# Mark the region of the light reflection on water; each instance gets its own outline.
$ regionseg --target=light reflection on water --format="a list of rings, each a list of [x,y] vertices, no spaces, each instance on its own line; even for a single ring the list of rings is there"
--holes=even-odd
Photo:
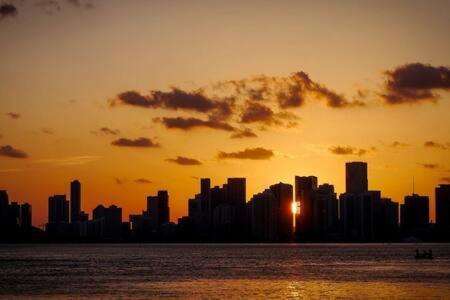
[[[106,245],[0,245],[0,297],[7,298],[14,296],[44,298],[52,297],[131,298],[161,297],[220,298],[229,297],[262,298],[408,298],[450,298],[450,245],[440,244],[375,244],[357,245],[353,244],[287,245],[154,245],[148,244]],[[433,249],[435,260],[417,260],[413,258],[416,248]]]

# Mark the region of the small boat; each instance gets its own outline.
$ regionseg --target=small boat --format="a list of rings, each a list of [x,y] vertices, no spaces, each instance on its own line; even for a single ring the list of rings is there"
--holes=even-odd
[[[423,250],[421,254],[417,248],[416,251],[415,259],[432,259],[434,258],[432,252],[431,248],[429,251],[427,251]]]

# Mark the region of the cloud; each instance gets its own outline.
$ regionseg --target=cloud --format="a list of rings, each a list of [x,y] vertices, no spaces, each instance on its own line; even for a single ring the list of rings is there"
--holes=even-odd
[[[69,166],[82,165],[90,163],[95,161],[101,158],[100,156],[82,155],[84,156],[74,156],[62,158],[50,159],[42,159],[34,161],[37,163],[41,163],[48,164],[56,166]]]
[[[350,101],[343,96],[333,91],[322,84],[312,80],[307,73],[300,71],[285,77],[277,77],[262,75],[257,76],[240,80],[232,80],[219,82],[214,85],[214,88],[222,90],[231,91],[231,95],[234,99],[239,98],[246,101],[260,101],[269,102],[274,100],[281,109],[285,109],[303,106],[306,98],[324,99],[328,107],[337,108],[341,108],[355,106],[364,106],[364,103],[357,101]]]
[[[61,11],[61,6],[59,2],[55,0],[39,0],[41,1],[37,1],[35,5],[40,8],[44,10],[45,10],[46,13],[51,14]]]
[[[196,118],[188,118],[176,117],[172,118],[168,117],[161,118],[155,118],[153,122],[161,122],[166,128],[171,129],[191,130],[193,129],[202,127],[214,129],[228,131],[233,131],[236,129],[227,123],[212,119],[208,120],[204,120]]]
[[[4,18],[17,16],[18,12],[17,8],[12,4],[7,3],[3,3],[1,4],[0,5],[0,20]]]
[[[261,75],[237,80],[220,81],[192,90],[186,90],[176,87],[171,87],[168,91],[154,90],[143,94],[134,90],[130,90],[119,93],[112,99],[108,100],[111,107],[128,105],[148,109],[180,110],[197,114],[186,117],[169,117],[155,120],[162,122],[168,129],[175,128],[187,130],[198,127],[205,127],[222,130],[233,131],[240,124],[247,124],[247,126],[281,126],[289,128],[297,126],[299,118],[290,110],[303,106],[306,100],[324,100],[327,106],[333,108],[344,108],[365,105],[360,101],[350,101],[346,97],[311,79],[307,73],[299,71],[283,77]]]
[[[425,168],[430,169],[436,169],[440,166],[438,164],[428,163],[417,163],[420,165]]]
[[[150,91],[150,95],[142,95],[136,91],[128,91],[118,94],[116,99],[110,100],[110,106],[123,105],[128,105],[146,108],[161,108],[175,110],[181,110],[192,111],[200,113],[209,113],[215,117],[226,118],[232,113],[232,103],[224,100],[220,101],[213,100],[205,95],[202,90],[198,90],[189,92],[173,87],[170,92],[157,91],[159,90]]]
[[[202,165],[202,163],[198,160],[181,156],[177,156],[177,158],[173,159],[166,159],[166,161],[174,163],[181,165],[187,166],[196,165]]]
[[[370,152],[372,152],[376,151],[376,147],[371,147],[368,149],[359,148],[348,146],[333,146],[329,148],[330,152],[337,155],[355,155],[362,156]]]
[[[245,128],[241,130],[238,130],[229,137],[233,139],[251,138],[256,138],[257,136],[252,130],[248,128]]]
[[[240,159],[261,160],[266,160],[271,159],[274,155],[274,151],[270,150],[260,147],[257,148],[252,148],[246,149],[242,151],[232,152],[219,152],[218,157],[220,159]]]
[[[149,180],[144,178],[139,178],[135,180],[135,183],[144,184],[150,184],[153,182]]]
[[[450,90],[450,68],[443,66],[435,67],[430,65],[419,63],[413,63],[400,66],[393,70],[389,70],[384,73],[386,77],[384,90],[381,94],[381,96],[387,104],[395,105],[398,104],[414,104],[422,102],[433,102],[437,101],[439,97],[435,92],[437,90],[442,90],[446,91]]]
[[[111,144],[115,146],[128,147],[138,147],[145,148],[156,147],[160,147],[159,143],[154,143],[154,142],[147,138],[142,137],[135,139],[121,138],[114,141]]]
[[[443,177],[439,180],[449,183],[450,183],[450,177]]]
[[[274,114],[272,110],[268,107],[259,103],[255,102],[248,102],[246,108],[242,114],[241,118],[241,122],[244,123],[263,122],[270,123]]]
[[[446,145],[432,141],[426,141],[424,144],[425,147],[432,148],[436,148],[445,150],[448,149]]]
[[[409,146],[408,144],[397,141],[394,141],[391,145],[390,143],[390,147],[397,148],[401,147],[405,147]]]
[[[3,145],[5,146],[0,146],[0,156],[4,156],[12,158],[16,158],[21,159],[29,157],[29,155],[23,151],[18,149],[16,149],[9,145]]]
[[[10,112],[6,114],[8,116],[13,119],[17,119],[21,118],[21,115],[18,113]]]
[[[112,129],[107,127],[103,127],[97,130],[91,131],[92,134],[96,134],[111,135],[117,135],[121,132],[120,131],[116,129]]]

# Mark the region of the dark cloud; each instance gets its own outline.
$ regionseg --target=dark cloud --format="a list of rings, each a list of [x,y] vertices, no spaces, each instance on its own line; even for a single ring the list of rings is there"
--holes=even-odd
[[[5,146],[0,146],[0,156],[4,156],[12,158],[17,158],[21,159],[29,157],[28,156],[28,154],[21,150],[13,148],[12,146],[8,145],[3,145]]]
[[[418,63],[413,63],[409,64],[406,64],[385,72],[386,77],[385,86],[385,90],[381,95],[387,104],[403,104],[408,103],[412,104],[427,101],[436,101],[440,97],[434,92],[437,90],[450,90],[450,68],[443,66],[436,67],[429,65]]]
[[[170,117],[159,119],[167,128],[177,128],[187,130],[198,127],[205,127],[230,131],[234,131],[238,124],[249,124],[246,126],[281,126],[290,128],[298,125],[298,118],[290,109],[302,106],[306,99],[320,99],[325,100],[327,106],[334,108],[343,108],[355,106],[364,106],[362,102],[348,100],[342,95],[319,83],[314,81],[304,72],[297,72],[285,77],[274,77],[263,75],[237,80],[221,81],[190,91],[179,88],[173,87],[168,91],[152,90],[147,95],[131,90],[120,93],[113,99],[108,101],[111,107],[122,105],[127,105],[150,109],[158,109],[181,110],[203,115],[203,118],[198,116],[180,117]]]
[[[334,154],[339,155],[355,155],[362,156],[370,152],[372,152],[376,151],[376,147],[371,147],[368,149],[359,148],[348,146],[334,146],[329,148],[329,151]]]
[[[157,122],[161,122],[166,128],[171,129],[192,130],[192,129],[204,127],[214,129],[228,131],[233,131],[236,129],[227,123],[212,119],[208,120],[204,120],[196,118],[188,118],[176,117],[172,118],[168,117],[164,117],[162,118],[155,118],[154,121]]]
[[[241,122],[244,123],[262,122],[269,123],[271,122],[273,117],[274,113],[270,108],[262,104],[255,102],[249,102],[246,107],[242,114],[241,118]]]
[[[21,115],[18,113],[10,112],[6,114],[8,116],[13,119],[17,119],[21,118]]]
[[[181,156],[177,156],[177,158],[173,159],[166,159],[166,161],[174,163],[181,165],[187,166],[198,165],[202,165],[202,164],[199,160],[191,158]]]
[[[418,164],[425,168],[430,169],[436,169],[440,166],[438,164],[426,163],[420,163]]]
[[[409,146],[408,144],[397,141],[395,141],[391,144],[389,145],[394,148],[405,147]]]
[[[135,180],[135,183],[144,184],[150,184],[153,182],[149,180],[144,178],[139,178]]]
[[[269,102],[273,100],[277,103],[281,109],[285,109],[299,107],[305,103],[305,99],[309,97],[320,99],[324,99],[329,107],[336,108],[341,108],[353,106],[362,106],[365,104],[360,101],[350,101],[343,96],[335,92],[321,84],[312,80],[307,73],[301,71],[293,73],[289,76],[285,77],[273,77],[262,75],[251,78],[239,80],[234,80],[219,82],[214,85],[214,88],[224,91],[228,91],[234,99],[239,98],[245,101],[260,101]]]
[[[425,147],[432,148],[442,149],[445,150],[449,148],[446,145],[432,141],[426,141],[424,144]]]
[[[242,151],[232,152],[219,152],[218,157],[220,159],[240,159],[261,160],[266,160],[271,159],[274,155],[273,151],[260,147],[256,148],[252,148],[246,149]]]
[[[450,183],[450,177],[442,177],[440,180],[444,182]]]
[[[151,91],[149,95],[142,95],[135,91],[127,91],[119,94],[116,99],[110,101],[110,105],[114,106],[119,104],[136,106],[146,108],[162,108],[176,110],[184,110],[202,113],[209,113],[215,117],[219,117],[224,119],[231,115],[232,111],[232,102],[223,100],[219,102],[208,97],[200,90],[189,92],[184,91],[178,88],[172,88],[172,90],[168,92],[158,91]]]
[[[0,5],[0,20],[4,18],[17,16],[18,12],[17,8],[12,4],[7,3],[3,3],[1,4]]]
[[[155,143],[149,139],[141,137],[142,138],[134,139],[121,138],[112,142],[112,145],[116,146],[129,147],[140,147],[145,148],[156,147],[160,147],[159,143]]]
[[[107,127],[103,127],[97,130],[91,131],[91,133],[96,134],[113,135],[117,135],[121,132],[120,131],[116,129],[112,129]]]
[[[229,137],[233,139],[251,138],[255,138],[258,136],[252,130],[248,128],[245,128],[241,130],[238,130]]]

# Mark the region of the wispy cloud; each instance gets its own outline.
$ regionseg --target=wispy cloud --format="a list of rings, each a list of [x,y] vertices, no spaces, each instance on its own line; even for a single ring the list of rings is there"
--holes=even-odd
[[[76,156],[61,158],[47,159],[43,159],[37,160],[34,162],[39,163],[48,164],[56,166],[71,166],[82,165],[90,163],[98,160],[102,157],[100,156],[90,156],[87,155],[83,156]]]

